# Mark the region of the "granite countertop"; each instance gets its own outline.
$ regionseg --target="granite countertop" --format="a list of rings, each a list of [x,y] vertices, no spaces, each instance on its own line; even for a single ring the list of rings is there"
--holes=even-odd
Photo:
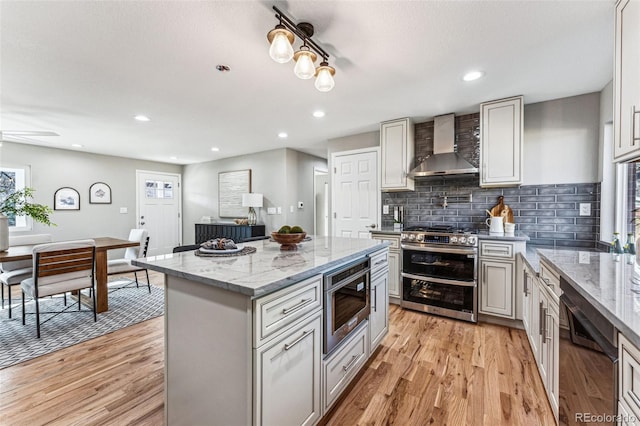
[[[580,294],[611,322],[620,331],[637,346],[640,346],[640,265],[636,264],[634,256],[626,255],[614,255],[610,253],[543,249],[539,249],[537,254],[544,260]]]
[[[528,235],[520,231],[517,231],[513,234],[505,234],[499,235],[491,234],[486,230],[478,231],[478,240],[487,240],[510,241],[527,241],[530,239]]]
[[[370,230],[371,235],[372,234],[391,234],[400,235],[402,231],[402,228],[384,227],[379,228],[381,229],[375,230]]]
[[[208,257],[196,256],[194,251],[162,255],[133,260],[133,264],[170,275],[225,289],[255,298],[273,292],[371,253],[380,250],[390,243],[371,239],[359,239],[311,236],[311,241],[300,243],[296,251],[281,251],[278,243],[269,240],[251,241],[243,245],[256,247],[257,251],[250,255],[223,257]]]

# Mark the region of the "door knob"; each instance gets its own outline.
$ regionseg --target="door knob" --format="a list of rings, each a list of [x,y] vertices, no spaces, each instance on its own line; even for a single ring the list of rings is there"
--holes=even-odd
[[[374,229],[376,228],[376,224],[371,224],[373,225],[365,226],[365,227],[369,228]]]
[[[145,222],[141,221],[140,224],[141,226],[145,225]]]

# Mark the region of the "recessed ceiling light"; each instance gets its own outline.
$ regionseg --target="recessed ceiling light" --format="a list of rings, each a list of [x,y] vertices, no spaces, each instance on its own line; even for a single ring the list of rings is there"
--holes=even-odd
[[[177,157],[175,156],[171,156],[170,159],[173,160],[177,160]]]
[[[472,81],[481,78],[484,74],[483,72],[479,71],[472,71],[467,73],[463,76],[463,80],[466,81]]]
[[[150,121],[150,118],[144,115],[136,115],[134,118],[135,120],[140,121],[146,122]]]
[[[217,147],[213,147],[212,146],[211,151],[216,152],[218,152],[220,149]]]
[[[325,112],[320,110],[318,110],[313,112],[313,116],[317,118],[321,118],[325,116]]]
[[[84,146],[80,144],[73,144],[70,146],[77,148],[81,148]]]
[[[278,137],[281,138],[287,138],[288,136],[289,135],[285,132],[280,132],[279,134],[278,132]]]

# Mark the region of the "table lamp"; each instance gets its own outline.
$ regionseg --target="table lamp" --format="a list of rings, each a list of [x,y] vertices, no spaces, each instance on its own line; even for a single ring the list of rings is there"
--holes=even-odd
[[[242,194],[242,207],[249,207],[248,218],[248,225],[256,225],[257,221],[257,215],[254,207],[259,208],[263,206],[263,194],[255,193],[249,193],[245,194]]]

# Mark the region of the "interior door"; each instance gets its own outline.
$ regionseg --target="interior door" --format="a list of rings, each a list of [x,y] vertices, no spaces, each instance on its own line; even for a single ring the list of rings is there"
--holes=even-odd
[[[181,189],[180,184],[181,178],[179,174],[145,171],[136,171],[137,179],[137,226],[147,230],[149,234],[149,249],[147,255],[152,256],[172,252],[173,247],[181,245],[181,231],[182,227],[181,212]]]
[[[380,219],[380,188],[378,168],[379,160],[379,149],[375,149],[341,152],[332,154],[332,182],[333,236],[359,238],[371,238],[370,230],[379,229]]]

